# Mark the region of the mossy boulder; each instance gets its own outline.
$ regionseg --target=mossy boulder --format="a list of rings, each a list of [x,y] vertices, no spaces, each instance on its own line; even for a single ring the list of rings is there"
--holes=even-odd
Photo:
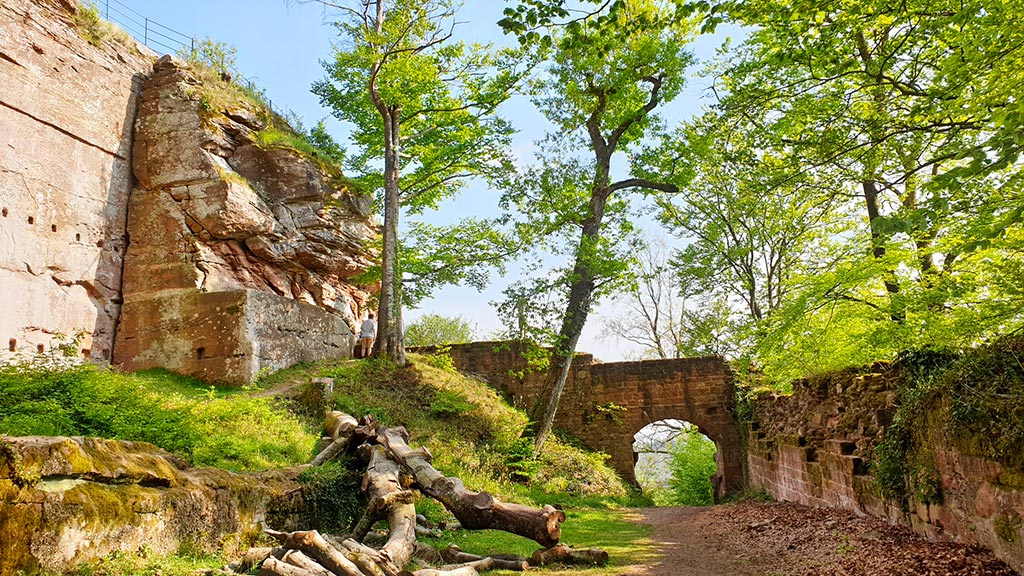
[[[211,551],[227,546],[239,546],[266,527],[293,529],[301,523],[303,507],[300,485],[295,481],[300,471],[296,468],[253,474],[236,474],[219,469],[190,468],[178,458],[150,444],[90,438],[47,437],[13,437],[0,440],[0,576],[43,570],[60,572],[115,551],[131,552],[146,546],[156,553],[173,553],[183,547]]]

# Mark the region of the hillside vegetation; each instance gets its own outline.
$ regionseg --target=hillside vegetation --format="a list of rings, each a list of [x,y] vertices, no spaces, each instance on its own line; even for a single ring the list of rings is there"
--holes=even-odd
[[[425,445],[435,457],[434,464],[446,474],[462,478],[470,489],[490,491],[503,500],[532,505],[547,503],[565,505],[570,520],[565,525],[565,541],[580,546],[604,546],[613,552],[643,537],[643,530],[624,521],[617,510],[635,497],[605,463],[605,456],[584,451],[568,438],[554,438],[536,460],[531,455],[532,440],[521,437],[529,422],[525,414],[509,406],[485,383],[454,372],[447,357],[411,355],[412,364],[403,368],[383,359],[300,365],[265,378],[249,388],[218,387],[160,369],[126,375],[95,366],[57,367],[46,361],[17,366],[0,366],[0,435],[81,435],[151,442],[196,465],[219,467],[234,471],[255,471],[306,463],[314,456],[325,409],[339,409],[355,415],[373,414],[383,425],[403,425],[411,432],[411,445]],[[321,526],[335,532],[343,531],[361,515],[363,503],[357,489],[362,476],[343,462],[307,472],[302,477]],[[193,558],[187,553],[171,559],[121,554],[82,570],[113,575],[147,574],[159,566],[165,575],[224,564],[224,558]],[[466,551],[484,552],[502,550],[531,554],[536,545],[522,538],[501,533],[447,533],[436,545],[456,541]],[[417,504],[418,510],[434,520],[451,520],[440,505],[423,498]],[[334,378],[334,394],[325,398],[319,385],[309,384],[312,377]]]

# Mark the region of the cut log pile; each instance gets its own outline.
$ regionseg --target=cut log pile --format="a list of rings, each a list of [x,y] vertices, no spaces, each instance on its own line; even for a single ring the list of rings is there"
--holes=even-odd
[[[486,492],[474,492],[466,488],[460,479],[445,476],[431,465],[432,456],[426,448],[411,449],[407,431],[401,427],[381,427],[371,415],[358,420],[349,415],[335,411],[327,415],[324,441],[327,445],[309,464],[315,467],[350,453],[356,454],[367,467],[362,486],[369,500],[365,513],[350,534],[338,537],[321,534],[315,530],[290,532],[266,531],[278,543],[277,547],[253,548],[238,562],[227,567],[222,573],[248,572],[257,567],[260,576],[472,576],[489,569],[524,571],[530,566],[554,563],[593,565],[602,565],[608,561],[607,553],[600,550],[577,550],[559,543],[565,513],[551,506],[537,508],[502,502]],[[414,502],[418,492],[439,501],[455,516],[461,528],[502,530],[534,540],[543,547],[530,558],[511,556],[484,557],[465,553],[453,544],[442,550],[437,550],[416,541],[417,534],[438,535],[440,531],[415,512]],[[383,519],[388,527],[387,537],[373,539],[372,527]],[[404,570],[409,566],[417,566],[413,572]]]

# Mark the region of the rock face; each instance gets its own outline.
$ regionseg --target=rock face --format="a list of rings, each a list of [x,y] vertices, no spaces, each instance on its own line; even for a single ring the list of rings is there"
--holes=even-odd
[[[174,553],[183,545],[213,551],[220,545],[230,550],[244,547],[265,526],[299,527],[303,509],[300,485],[295,482],[296,469],[245,475],[215,469],[187,468],[175,457],[149,444],[87,438],[44,437],[23,437],[0,439],[0,559],[0,576],[11,576],[43,570],[60,572],[76,564],[105,556],[114,551],[135,551],[144,545],[156,553]]]
[[[76,33],[69,14],[56,3],[27,0],[4,0],[0,5],[0,296],[0,360],[15,353],[30,354],[50,347],[55,334],[87,334],[78,352],[96,359],[110,360],[121,299],[121,277],[128,198],[133,182],[131,163],[131,134],[142,82],[153,60],[137,48],[109,42],[100,47],[91,46]]]
[[[130,370],[161,366],[212,381],[247,384],[262,368],[284,368],[299,361],[351,355],[353,341],[350,327],[370,294],[350,282],[372,263],[368,243],[374,238],[369,199],[329,185],[330,176],[292,149],[260,146],[257,134],[265,126],[250,109],[210,111],[199,80],[181,60],[168,56],[157,61],[145,85],[137,121],[133,162],[139,182],[131,197],[127,230],[131,241],[125,260],[123,313],[113,361]]]

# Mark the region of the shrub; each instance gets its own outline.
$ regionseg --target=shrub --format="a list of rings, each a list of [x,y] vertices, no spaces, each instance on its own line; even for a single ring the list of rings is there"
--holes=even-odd
[[[345,533],[355,525],[365,509],[366,502],[361,496],[360,486],[362,477],[361,473],[350,468],[348,461],[331,462],[305,470],[298,479],[303,486],[303,495],[306,505],[307,518],[311,526],[322,531],[334,533]]]
[[[177,55],[193,65],[206,65],[219,75],[228,75],[235,69],[237,49],[232,45],[222,42],[218,42],[208,37],[197,42],[194,46],[182,48]]]
[[[713,504],[713,486],[710,478],[717,472],[717,465],[715,461],[716,446],[712,441],[698,432],[692,431],[682,433],[670,450],[672,455],[669,487],[672,493],[672,500],[679,505],[700,506]]]
[[[405,330],[405,342],[407,346],[429,346],[469,342],[474,339],[474,325],[460,316],[451,317],[435,314],[425,314],[407,326]]]

